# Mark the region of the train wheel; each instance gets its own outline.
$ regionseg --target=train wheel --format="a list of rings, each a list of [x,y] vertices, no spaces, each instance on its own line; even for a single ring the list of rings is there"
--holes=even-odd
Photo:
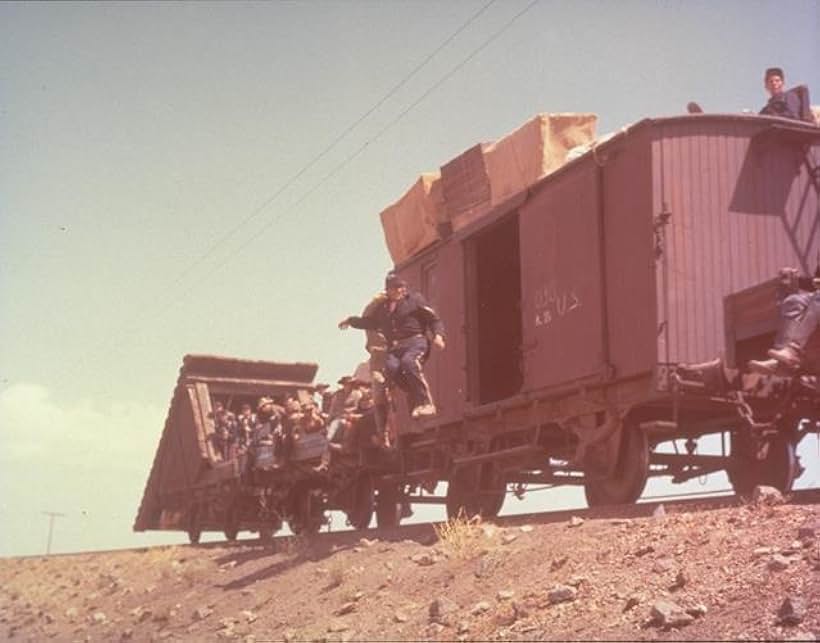
[[[641,495],[648,479],[650,450],[646,432],[635,426],[625,424],[621,431],[621,441],[618,451],[618,461],[612,473],[603,477],[592,468],[585,472],[584,489],[587,502],[590,507],[613,504],[623,504],[634,503]]]
[[[745,432],[736,432],[731,434],[731,453],[733,462],[727,469],[727,475],[734,491],[739,495],[749,495],[755,486],[762,485],[774,487],[784,493],[790,492],[798,473],[798,464],[795,446],[789,435],[781,432],[769,439],[765,457],[761,460],[756,458],[757,443]]]
[[[457,468],[453,476],[448,482],[448,489],[446,497],[446,505],[448,520],[461,516],[469,518],[479,515],[485,518],[491,518],[497,516],[503,504],[506,494],[506,484],[494,463],[488,462],[481,465],[469,465]]]
[[[497,465],[493,463],[489,462],[482,465],[481,470],[480,486],[481,494],[481,513],[483,518],[492,518],[498,515],[502,507],[506,497],[506,491],[507,485]]]
[[[270,527],[263,527],[258,532],[260,542],[264,543],[268,543],[272,541],[275,530]]]
[[[189,542],[192,544],[198,544],[200,541],[202,531],[201,526],[201,520],[199,515],[200,511],[198,506],[195,504],[192,508],[189,523],[188,532]]]
[[[347,517],[350,525],[357,529],[365,529],[369,527],[374,511],[374,502],[375,492],[372,476],[366,473],[362,473],[356,479],[351,486],[350,493],[350,508],[347,513]]]
[[[225,527],[223,532],[227,541],[235,541],[237,538],[239,530],[239,512],[238,499],[232,503],[227,512]]]
[[[296,535],[311,535],[317,533],[325,522],[324,505],[320,490],[305,486],[299,486],[294,489],[291,500],[291,514],[288,520],[289,529]]]
[[[481,514],[482,508],[480,489],[480,479],[481,469],[476,465],[469,465],[458,467],[448,481],[448,487],[446,495],[446,508],[448,520],[460,517],[471,518]]]
[[[398,486],[393,484],[386,484],[378,487],[375,503],[376,519],[378,528],[391,528],[399,525],[401,517],[400,490]]]

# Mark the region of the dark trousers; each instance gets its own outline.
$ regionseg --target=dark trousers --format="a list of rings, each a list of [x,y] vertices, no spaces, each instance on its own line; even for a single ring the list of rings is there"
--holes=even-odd
[[[425,336],[416,336],[410,338],[399,340],[387,353],[385,364],[385,372],[387,379],[395,383],[407,394],[410,407],[412,409],[418,406],[432,403],[429,387],[424,376],[422,368],[423,361],[430,350]]]
[[[820,291],[811,292],[800,291],[784,298],[781,304],[781,311],[782,324],[774,345],[778,348],[791,343],[802,349],[805,347],[810,337],[820,323]]]

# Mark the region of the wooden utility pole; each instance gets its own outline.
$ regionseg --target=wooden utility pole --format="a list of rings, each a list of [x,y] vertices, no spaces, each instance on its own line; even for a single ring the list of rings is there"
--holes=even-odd
[[[48,539],[47,544],[46,555],[50,554],[52,539],[54,521],[56,517],[64,517],[65,514],[57,512],[53,512],[43,511],[42,513],[49,516],[49,524]]]

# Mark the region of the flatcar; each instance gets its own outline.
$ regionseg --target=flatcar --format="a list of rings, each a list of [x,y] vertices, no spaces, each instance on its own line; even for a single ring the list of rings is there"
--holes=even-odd
[[[308,534],[318,531],[325,522],[328,510],[342,510],[353,527],[366,527],[372,519],[377,474],[385,465],[373,456],[374,449],[358,449],[349,454],[335,454],[330,472],[315,471],[329,448],[325,432],[307,433],[292,432],[293,443],[284,466],[269,467],[269,454],[263,445],[252,446],[244,453],[222,454],[215,446],[216,423],[213,408],[219,402],[227,409],[238,409],[243,402],[255,406],[259,398],[292,396],[307,402],[315,390],[312,382],[318,366],[313,363],[282,363],[200,355],[186,355],[183,362],[134,526],[134,531],[161,530],[187,532],[191,543],[198,543],[202,532],[221,531],[231,541],[243,530],[258,532],[262,539],[270,538],[286,521],[293,534]]]

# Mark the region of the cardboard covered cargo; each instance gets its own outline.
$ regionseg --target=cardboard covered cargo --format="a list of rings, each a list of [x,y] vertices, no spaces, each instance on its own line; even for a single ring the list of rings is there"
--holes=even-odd
[[[387,245],[394,262],[399,264],[441,238],[439,232],[441,224],[456,230],[460,229],[561,166],[566,162],[569,150],[594,141],[597,116],[589,113],[542,114],[538,115],[510,134],[495,142],[477,144],[443,165],[440,173],[423,175],[400,200],[383,211],[381,217]]]
[[[394,262],[398,263],[415,254],[439,239],[438,225],[446,220],[439,173],[424,173],[399,200],[380,213],[381,220],[388,249]]]
[[[451,209],[448,201],[448,214],[454,230],[462,228],[469,223],[563,165],[567,160],[567,153],[574,147],[592,142],[595,137],[597,115],[589,113],[542,114],[536,116],[513,132],[493,143],[481,145],[481,150],[487,183],[486,187],[474,183],[482,195],[486,195],[481,204],[477,198],[476,203],[468,209]],[[448,191],[447,179],[451,177],[442,172],[445,195]],[[476,154],[472,149],[464,154]]]

